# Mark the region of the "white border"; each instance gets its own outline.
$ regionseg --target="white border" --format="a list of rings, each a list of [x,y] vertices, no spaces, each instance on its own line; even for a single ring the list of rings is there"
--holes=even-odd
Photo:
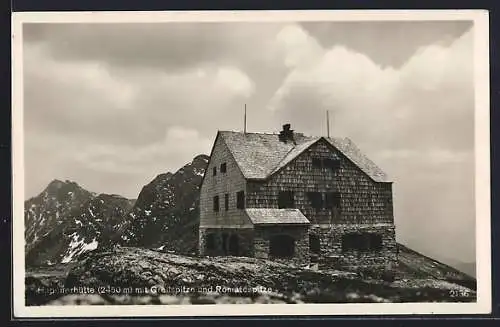
[[[251,11],[163,12],[33,12],[12,13],[13,103],[12,126],[13,184],[13,274],[13,314],[15,318],[37,317],[41,318],[64,317],[98,317],[195,316],[290,315],[357,315],[380,314],[460,314],[491,313],[490,186],[489,79],[489,39],[488,12],[484,10],[387,10],[373,11],[363,10],[357,11]],[[122,306],[77,306],[60,306],[26,307],[24,301],[24,176],[23,105],[22,26],[23,22],[56,23],[84,23],[144,22],[239,22],[243,21],[262,22],[291,21],[363,21],[365,20],[376,21],[470,20],[474,22],[475,94],[476,217],[477,303],[433,303],[347,304],[303,304],[297,305],[283,304],[220,305]]]

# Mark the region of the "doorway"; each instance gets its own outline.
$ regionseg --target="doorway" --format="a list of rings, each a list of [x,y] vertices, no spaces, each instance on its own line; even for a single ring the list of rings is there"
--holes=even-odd
[[[278,258],[290,258],[294,256],[295,252],[295,239],[289,235],[283,234],[273,236],[270,240],[270,256]]]

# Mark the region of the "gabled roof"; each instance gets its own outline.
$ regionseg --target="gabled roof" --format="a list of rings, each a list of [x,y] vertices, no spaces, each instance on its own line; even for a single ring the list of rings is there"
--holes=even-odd
[[[298,133],[294,134],[295,143],[291,142],[281,142],[278,138],[278,134],[254,133],[248,133],[228,131],[220,131],[219,134],[221,136],[242,172],[245,178],[250,179],[266,179],[281,169],[306,150],[321,139],[325,140],[361,169],[367,175],[376,182],[390,182],[388,176],[374,163],[362,153],[350,139],[346,138],[332,138],[308,136]]]
[[[302,213],[299,209],[284,209],[262,208],[246,208],[245,211],[251,221],[255,225],[266,225],[283,224],[306,225],[310,224],[310,222]]]

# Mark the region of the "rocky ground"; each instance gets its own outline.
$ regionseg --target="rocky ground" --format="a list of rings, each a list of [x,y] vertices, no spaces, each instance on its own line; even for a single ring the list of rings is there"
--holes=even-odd
[[[297,267],[261,259],[228,257],[206,258],[190,257],[140,248],[118,247],[112,250],[89,252],[82,261],[71,266],[61,266],[43,269],[28,270],[26,278],[26,305],[97,304],[200,304],[223,303],[323,303],[374,302],[475,302],[474,279],[452,270],[445,272],[446,265],[429,263],[430,259],[422,258],[403,248],[397,280],[391,282],[373,279],[350,272],[334,271],[320,271],[304,267]],[[419,266],[427,267],[418,271]]]

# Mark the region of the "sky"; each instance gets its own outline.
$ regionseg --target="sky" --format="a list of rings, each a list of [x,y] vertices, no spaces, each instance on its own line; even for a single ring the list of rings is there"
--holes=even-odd
[[[398,241],[441,260],[475,262],[473,25],[470,21],[331,22],[292,22],[163,23],[25,24],[23,30],[25,167],[25,197],[37,196],[52,179],[73,180],[92,192],[118,194],[135,199],[142,187],[160,173],[174,172],[199,154],[209,154],[217,130],[243,130],[243,107],[247,105],[247,130],[251,132],[279,132],[283,123],[290,123],[295,131],[311,135],[326,135],[325,111],[330,110],[330,135],[351,138],[357,146],[392,178],[396,229]]]

